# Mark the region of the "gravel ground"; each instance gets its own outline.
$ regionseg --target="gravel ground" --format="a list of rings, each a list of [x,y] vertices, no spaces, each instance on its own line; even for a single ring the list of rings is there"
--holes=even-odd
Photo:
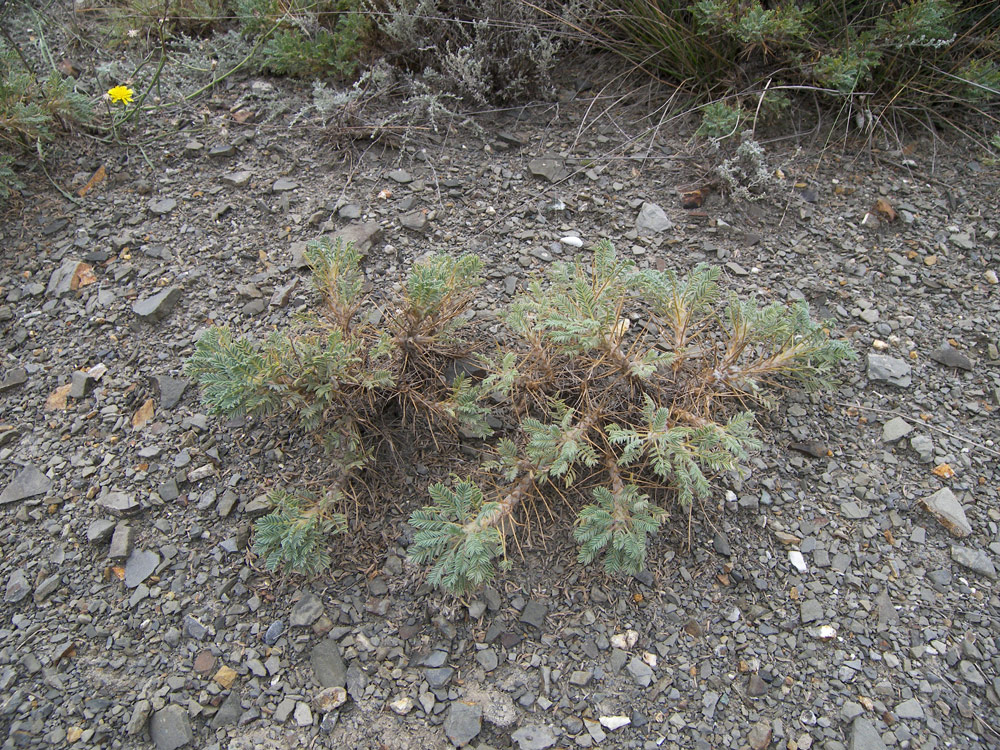
[[[766,159],[780,173],[759,203],[735,202],[713,191],[693,210],[682,208],[682,193],[703,185],[712,154],[692,154],[688,133],[662,126],[652,138],[627,100],[598,117],[587,94],[480,118],[481,133],[461,129],[394,150],[383,141],[344,144],[315,121],[298,119],[301,86],[245,79],[214,95],[202,118],[161,139],[146,164],[134,149],[80,153],[71,187],[79,191],[102,164],[108,174],[73,205],[41,181],[2,225],[0,436],[0,740],[3,748],[521,748],[761,748],[879,750],[883,748],[1000,747],[1000,602],[995,565],[1000,552],[1000,448],[995,441],[1000,403],[999,173],[963,144],[916,142],[904,151],[850,152],[769,144]],[[267,573],[248,551],[249,530],[267,487],[317,469],[319,457],[301,436],[210,419],[181,370],[199,332],[213,322],[261,336],[314,303],[300,260],[304,241],[343,230],[369,244],[365,269],[376,292],[402,279],[412,260],[428,251],[477,251],[490,269],[477,324],[496,333],[495,313],[529,274],[580,255],[603,236],[642,265],[689,269],[702,260],[724,265],[726,287],[767,300],[806,299],[860,354],[836,391],[815,396],[789,390],[761,420],[766,444],[743,479],[722,478],[711,501],[655,543],[649,572],[622,582],[577,565],[568,532],[528,548],[514,572],[466,602],[428,590],[406,555],[406,518],[443,462],[421,445],[396,470],[392,509],[345,549],[331,574],[311,581]]]

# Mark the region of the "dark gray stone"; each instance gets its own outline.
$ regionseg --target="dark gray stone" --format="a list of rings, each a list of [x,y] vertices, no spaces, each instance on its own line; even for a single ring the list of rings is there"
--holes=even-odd
[[[536,600],[530,600],[527,604],[521,614],[520,621],[541,631],[545,625],[545,618],[547,614],[547,606]]]
[[[107,510],[114,515],[119,516],[129,515],[136,512],[140,509],[140,505],[132,495],[121,492],[111,492],[97,499],[97,504]]]
[[[156,375],[152,380],[155,390],[159,397],[160,403],[160,407],[165,410],[169,410],[174,408],[180,400],[190,381],[185,378],[162,375]]]
[[[148,577],[154,573],[160,561],[160,557],[156,552],[144,550],[134,550],[127,560],[125,567],[125,584],[127,588],[134,588],[145,581]]]
[[[674,225],[661,207],[653,203],[648,202],[644,202],[640,209],[635,225],[636,232],[640,235],[648,236],[672,229]]]
[[[901,417],[895,417],[883,424],[882,437],[882,441],[891,444],[897,442],[911,432],[914,427]]]
[[[150,212],[155,215],[160,216],[168,214],[175,209],[177,205],[177,200],[170,198],[164,198],[166,199],[155,200],[150,202],[149,207]]]
[[[16,368],[6,371],[2,381],[0,381],[0,392],[5,392],[27,382],[27,372],[25,368]]]
[[[321,687],[325,688],[338,686],[342,687],[346,685],[346,668],[338,644],[332,638],[328,638],[315,645],[310,654],[310,663],[316,680]]]
[[[23,500],[31,497],[49,492],[53,483],[47,476],[33,465],[28,464],[20,471],[8,485],[0,496],[0,505],[3,505]]]
[[[238,690],[234,688],[220,707],[210,723],[211,729],[216,729],[237,723],[243,712]]]
[[[524,726],[512,733],[511,738],[517,743],[519,750],[546,750],[556,744],[557,738],[551,727],[547,725],[541,725],[533,724]]]
[[[398,184],[408,184],[414,181],[412,175],[405,170],[397,169],[389,172],[387,176],[392,180]]]
[[[442,667],[440,668],[429,668],[424,670],[424,674],[425,678],[432,689],[442,688],[448,684],[454,674],[454,669],[449,667]]]
[[[96,519],[89,524],[87,532],[87,538],[90,543],[102,543],[108,541],[111,537],[116,527],[116,522],[108,519]]]
[[[972,371],[974,367],[973,363],[969,357],[949,345],[946,345],[930,353],[930,358],[942,365],[967,371]]]
[[[822,606],[816,599],[807,599],[802,602],[800,606],[800,618],[802,623],[805,624],[823,619],[824,611]]]
[[[368,677],[366,673],[359,665],[357,661],[353,661],[349,666],[346,673],[346,691],[356,703],[360,703],[364,695],[365,690],[368,684]]]
[[[886,746],[882,740],[880,735],[871,722],[862,716],[858,716],[853,722],[850,735],[849,750],[887,750]]]
[[[184,619],[183,626],[185,633],[195,639],[201,641],[209,636],[209,630],[195,617],[191,615],[187,615]]]
[[[168,315],[181,297],[181,291],[180,287],[172,286],[156,294],[137,301],[133,306],[133,312],[141,319],[152,322],[159,321]]]
[[[910,364],[904,360],[885,355],[870,353],[868,357],[867,373],[870,381],[885,382],[901,387],[908,387],[912,381]]]
[[[311,592],[306,592],[292,608],[290,615],[290,623],[292,627],[308,627],[320,617],[324,613],[324,609],[321,599]]]
[[[530,161],[528,166],[529,170],[534,176],[543,178],[552,183],[556,183],[568,176],[568,172],[565,168],[563,158],[547,156],[545,157],[535,158]]]
[[[135,532],[133,528],[125,523],[119,523],[115,528],[108,553],[108,557],[112,559],[124,559],[131,555]]]
[[[133,737],[142,735],[145,731],[149,722],[152,707],[149,700],[143,699],[137,702],[126,725],[126,734]]]
[[[9,576],[4,597],[4,601],[8,603],[17,603],[26,597],[31,590],[31,587],[23,570],[17,568]]]
[[[964,567],[993,580],[997,578],[996,570],[994,565],[988,554],[984,551],[961,546],[953,545],[951,548],[951,554],[952,560]]]
[[[444,732],[448,739],[457,747],[463,747],[469,744],[481,732],[483,709],[479,704],[462,701],[453,701],[450,706],[444,722]]]
[[[730,557],[732,552],[730,543],[726,534],[720,531],[715,533],[713,540],[713,547],[718,554],[726,557]]]
[[[150,736],[157,750],[175,750],[188,744],[194,739],[187,712],[184,708],[178,705],[169,705],[153,714],[149,726]]]
[[[297,189],[299,185],[294,181],[284,178],[280,178],[273,183],[272,188],[272,192],[279,193],[291,191]]]
[[[955,537],[962,538],[972,535],[972,528],[961,504],[948,487],[944,487],[931,495],[924,498],[920,501],[924,508],[929,512]]]

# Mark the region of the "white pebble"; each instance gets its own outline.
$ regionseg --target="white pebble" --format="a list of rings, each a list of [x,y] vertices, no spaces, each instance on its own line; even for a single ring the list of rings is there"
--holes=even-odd
[[[631,723],[630,718],[625,716],[601,716],[600,721],[601,725],[610,731],[614,731]]]
[[[800,573],[805,573],[808,569],[808,567],[801,552],[797,550],[793,550],[788,553],[789,560]]]
[[[581,248],[583,245],[583,241],[579,237],[571,236],[562,237],[559,241],[564,245],[576,248]]]

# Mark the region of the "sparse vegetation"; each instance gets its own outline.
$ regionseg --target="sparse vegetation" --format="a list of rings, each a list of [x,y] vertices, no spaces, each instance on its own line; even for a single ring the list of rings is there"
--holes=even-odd
[[[265,416],[290,412],[326,445],[339,476],[323,498],[307,498],[283,489],[270,494],[276,510],[257,525],[256,546],[270,567],[281,563],[312,573],[327,558],[316,551],[326,534],[344,526],[336,507],[350,492],[351,476],[372,466],[377,432],[389,404],[397,404],[409,429],[460,428],[466,437],[489,437],[488,397],[514,426],[497,440],[492,457],[477,474],[496,489],[484,494],[473,477],[430,486],[431,503],[410,517],[416,533],[410,555],[430,565],[430,581],[459,593],[475,588],[494,576],[498,556],[506,567],[506,535],[516,514],[555,489],[580,510],[575,533],[582,563],[602,557],[608,573],[636,573],[643,567],[650,539],[676,505],[684,514],[710,492],[712,476],[736,469],[758,445],[752,411],[738,407],[757,401],[782,378],[810,387],[829,386],[838,364],[854,352],[812,322],[804,302],[789,306],[732,298],[720,309],[719,270],[702,264],[688,275],[637,269],[604,241],[596,248],[592,265],[557,265],[546,279],[536,279],[505,315],[513,339],[503,355],[479,358],[481,369],[460,366],[479,347],[458,335],[478,283],[478,259],[435,256],[414,266],[404,292],[382,329],[370,325],[356,254],[350,246],[313,244],[309,257],[324,306],[302,331],[275,334],[262,346],[215,328],[202,337],[187,369],[200,380],[204,399],[214,414]]]

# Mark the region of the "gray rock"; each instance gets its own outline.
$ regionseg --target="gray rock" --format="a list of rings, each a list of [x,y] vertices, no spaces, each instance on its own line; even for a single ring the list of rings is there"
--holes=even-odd
[[[26,368],[15,368],[7,370],[0,384],[0,392],[5,392],[23,384],[27,382],[28,377]]]
[[[144,550],[134,550],[127,560],[125,567],[125,584],[127,588],[135,588],[153,574],[160,562],[160,557],[156,552]]]
[[[187,615],[184,619],[183,624],[184,632],[191,637],[200,641],[208,637],[209,631],[197,618],[191,615]]]
[[[984,551],[961,546],[953,545],[951,548],[951,557],[953,561],[964,567],[982,575],[992,580],[996,580],[997,576],[995,567],[989,555]]]
[[[576,670],[571,673],[569,680],[570,684],[579,687],[585,687],[590,683],[593,678],[593,671],[589,670]]]
[[[126,733],[130,736],[139,736],[145,732],[151,712],[151,705],[149,700],[141,699],[135,705],[126,726]]]
[[[840,508],[841,514],[846,518],[854,520],[858,520],[868,518],[871,513],[870,509],[861,505],[855,501],[848,501],[840,504]]]
[[[76,290],[79,279],[79,274],[91,270],[91,266],[76,259],[66,259],[52,272],[45,291],[46,295],[52,297],[61,297]]]
[[[149,727],[151,738],[157,750],[175,750],[193,741],[193,734],[188,717],[187,711],[179,705],[169,705],[153,714]]]
[[[310,663],[315,678],[321,687],[325,688],[338,686],[342,687],[346,685],[346,669],[338,643],[331,638],[327,638],[317,644],[310,653]]]
[[[115,528],[109,549],[108,556],[111,559],[124,559],[131,555],[135,532],[133,528],[125,523],[119,523]]]
[[[62,580],[62,576],[57,573],[47,577],[36,587],[33,598],[36,603],[42,602],[50,595],[56,591],[61,584]]]
[[[235,155],[237,151],[234,145],[228,143],[224,144],[218,144],[212,147],[208,152],[208,156],[215,158],[223,158]]]
[[[237,723],[243,712],[239,692],[234,688],[218,710],[210,723],[211,729],[216,729]]]
[[[483,710],[479,704],[462,701],[453,701],[450,706],[444,722],[444,732],[448,739],[457,747],[463,747],[469,744],[481,731]]]
[[[529,170],[534,176],[543,178],[552,183],[558,182],[569,175],[564,165],[564,160],[558,157],[547,156],[533,159],[529,162],[528,166]]]
[[[895,707],[894,712],[897,718],[902,719],[923,719],[925,715],[922,707],[919,701],[915,698],[911,698],[900,703]]]
[[[955,537],[962,538],[972,535],[972,528],[961,504],[948,487],[944,487],[931,495],[924,498],[920,501],[924,508],[929,512]]]
[[[880,735],[871,722],[862,716],[858,716],[853,722],[850,735],[849,746],[849,750],[887,750],[886,746],[882,740]]]
[[[26,499],[41,494],[45,494],[51,489],[53,481],[33,465],[28,464],[20,471],[8,485],[0,496],[0,506]]]
[[[343,219],[350,220],[355,220],[360,218],[362,214],[362,209],[360,205],[356,203],[349,203],[340,207],[338,211],[338,216]]]
[[[969,357],[949,345],[946,345],[930,353],[930,358],[939,363],[945,366],[968,371],[972,371],[974,367],[973,363]]]
[[[536,600],[530,600],[527,604],[521,614],[520,622],[530,625],[540,630],[544,628],[547,611],[547,606]]]
[[[912,381],[910,364],[904,360],[885,355],[871,353],[868,355],[867,374],[870,381],[886,382],[899,387],[908,387]]]
[[[545,750],[555,745],[557,738],[550,726],[544,725],[531,724],[520,728],[511,734],[511,739],[517,743],[519,750]]]
[[[280,193],[295,190],[299,185],[295,182],[286,178],[280,178],[273,183],[272,188],[272,193]]]
[[[426,229],[428,224],[427,213],[423,210],[415,210],[407,213],[401,216],[399,220],[402,226],[412,231],[423,233]]]
[[[661,207],[653,203],[648,202],[644,202],[641,207],[635,224],[635,228],[637,233],[644,236],[648,236],[672,229],[674,225]]]
[[[161,408],[167,410],[173,409],[180,400],[190,381],[185,378],[162,375],[157,375],[152,378],[152,382],[155,390],[159,397]]]
[[[346,675],[346,691],[356,703],[360,703],[364,695],[365,690],[368,684],[368,676],[355,659],[349,666]]]
[[[926,435],[917,435],[910,439],[910,446],[918,455],[918,460],[922,463],[931,463],[934,459],[934,444],[932,438]]]
[[[401,184],[408,184],[413,182],[413,176],[405,170],[397,169],[389,172],[387,176],[396,183]]]
[[[434,689],[442,688],[448,684],[454,674],[454,669],[450,667],[442,667],[440,668],[429,668],[424,670],[424,676],[431,688]]]
[[[731,557],[732,552],[730,543],[726,534],[718,530],[713,537],[713,547],[716,553],[725,557]]]
[[[308,627],[320,617],[324,613],[324,609],[321,599],[311,592],[307,592],[292,608],[290,615],[290,623],[292,627]]]
[[[496,651],[490,648],[489,648],[476,652],[476,660],[484,670],[484,671],[489,672],[497,668],[499,661]]]
[[[133,306],[133,312],[140,318],[150,322],[159,321],[168,315],[181,297],[181,291],[180,287],[172,286],[156,294],[138,301]]]
[[[284,632],[285,627],[283,622],[279,620],[272,623],[265,632],[264,637],[265,644],[269,646],[274,646]]]
[[[633,656],[627,665],[627,669],[635,683],[640,687],[648,687],[653,678],[654,674],[651,668],[637,656]]]
[[[15,569],[8,578],[4,599],[8,603],[17,603],[26,597],[31,590],[31,587],[23,570]]]
[[[824,617],[824,610],[820,602],[815,599],[807,599],[801,602],[800,609],[800,620],[804,624],[820,620]]]
[[[907,421],[899,417],[895,417],[884,424],[881,438],[884,443],[895,443],[911,432],[914,428]]]
[[[136,501],[132,495],[121,492],[111,492],[97,499],[97,504],[116,516],[120,517],[134,513],[140,509],[140,504]]]
[[[223,175],[220,179],[225,183],[234,187],[242,187],[248,184],[248,183],[252,177],[252,172],[244,170]]]
[[[313,716],[309,704],[303,701],[296,702],[296,705],[293,714],[296,724],[301,727],[311,726],[313,722]]]
[[[876,598],[878,622],[878,628],[881,630],[889,626],[893,626],[899,624],[899,615],[894,606],[887,590],[883,588]]]
[[[87,532],[87,538],[90,543],[102,543],[108,541],[111,537],[113,532],[116,527],[116,522],[108,519],[96,519],[89,524]]]
[[[149,205],[149,210],[153,215],[162,216],[168,214],[175,209],[177,205],[177,200],[170,198],[151,201]]]

